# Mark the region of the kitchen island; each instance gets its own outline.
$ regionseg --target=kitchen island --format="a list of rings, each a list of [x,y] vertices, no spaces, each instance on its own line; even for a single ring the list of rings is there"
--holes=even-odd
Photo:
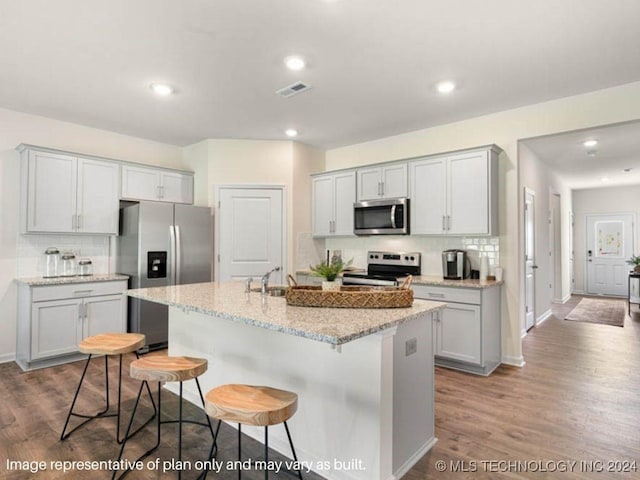
[[[242,383],[271,386],[296,392],[299,396],[299,409],[290,424],[299,459],[327,479],[389,480],[400,477],[435,444],[433,409],[433,352],[432,319],[446,304],[416,299],[412,307],[395,309],[340,309],[295,307],[287,305],[285,298],[263,296],[259,293],[246,293],[241,282],[221,282],[132,290],[127,295],[169,306],[169,354],[205,357],[210,366],[200,380],[205,391],[224,383]],[[291,457],[284,429],[270,428],[270,446]],[[198,406],[199,401],[195,387],[185,383],[186,396]],[[242,431],[260,441],[264,438],[262,429],[246,427]]]

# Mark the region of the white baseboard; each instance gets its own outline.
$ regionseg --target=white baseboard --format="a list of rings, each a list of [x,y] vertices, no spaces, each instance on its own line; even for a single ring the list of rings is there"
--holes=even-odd
[[[16,357],[15,352],[11,352],[13,353],[4,354],[0,355],[0,364],[2,363],[6,363],[10,362],[15,361]]]
[[[573,289],[572,294],[580,295],[584,295],[587,293],[583,290],[574,290]]]
[[[398,479],[402,478],[433,446],[437,443],[438,439],[434,437],[427,442],[414,453],[400,468],[393,473],[393,478]]]
[[[537,318],[536,321],[535,325],[537,326],[541,324],[552,315],[552,311],[549,309]]]
[[[524,367],[525,363],[524,357],[522,356],[517,357],[509,356],[502,356],[502,363],[505,364],[517,367]]]
[[[521,338],[524,338],[527,334],[528,333],[526,329],[524,327],[521,331]]]
[[[571,299],[571,294],[567,294],[566,296],[561,299],[561,304],[564,304]]]

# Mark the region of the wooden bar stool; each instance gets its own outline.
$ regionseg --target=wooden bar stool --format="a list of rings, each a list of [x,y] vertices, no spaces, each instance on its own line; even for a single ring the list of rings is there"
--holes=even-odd
[[[239,384],[227,384],[212,389],[206,395],[206,413],[210,416],[219,420],[216,430],[216,440],[222,420],[238,422],[238,460],[242,461],[241,444],[241,424],[265,427],[265,465],[268,465],[268,426],[283,423],[287,434],[294,460],[297,462],[297,458],[287,422],[295,413],[297,409],[298,397],[296,393],[263,386],[255,386]],[[242,478],[242,470],[238,468],[238,479]],[[268,469],[265,469],[265,480],[269,477]],[[302,480],[301,470],[297,470],[299,479]],[[211,455],[213,458],[213,447]]]
[[[144,385],[148,387],[148,382],[157,382],[158,388],[157,436],[155,445],[132,463],[136,463],[149,455],[159,447],[161,439],[161,425],[165,424],[178,423],[178,465],[182,464],[182,423],[189,423],[208,427],[212,437],[212,444],[210,458],[214,455],[216,448],[215,436],[210,419],[205,412],[206,423],[183,419],[183,381],[194,379],[196,383],[203,408],[205,404],[201,388],[197,377],[207,371],[207,360],[199,358],[166,356],[154,355],[141,358],[131,363],[130,372],[131,377],[142,381],[128,427],[125,436],[125,442],[122,443],[119,455],[118,462],[122,459],[128,434],[132,426]],[[179,406],[178,419],[161,421],[162,409],[161,389],[162,382],[179,382]],[[120,478],[124,477],[131,470],[125,470]],[[182,478],[182,471],[178,470],[178,479]],[[113,471],[112,479],[116,478],[117,471]]]
[[[78,347],[80,352],[89,355],[86,362],[62,431],[60,439],[65,440],[76,430],[92,420],[98,418],[117,417],[116,442],[121,443],[125,440],[120,438],[121,401],[122,379],[122,362],[123,354],[134,353],[138,357],[137,350],[145,345],[145,335],[133,333],[106,333],[89,337],[82,341]],[[82,414],[74,412],[74,407],[78,398],[89,364],[94,355],[104,355],[105,363],[105,395],[106,405],[103,410],[93,415]],[[116,413],[110,413],[109,379],[108,368],[108,360],[110,355],[119,355],[118,398]],[[71,416],[79,417],[86,420],[67,432],[67,429]],[[147,390],[153,404],[154,414],[145,424],[149,423],[156,415],[156,408],[148,385]],[[139,432],[143,425],[130,435],[132,436]]]

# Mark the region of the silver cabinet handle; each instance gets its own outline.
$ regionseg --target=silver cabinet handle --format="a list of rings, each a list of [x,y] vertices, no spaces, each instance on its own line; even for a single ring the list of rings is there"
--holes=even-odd
[[[78,319],[80,320],[84,318],[83,310],[84,304],[80,303],[78,306]]]
[[[451,228],[451,224],[450,217],[451,216],[447,215],[447,226],[446,230],[449,231]]]
[[[83,309],[82,307],[83,313],[83,318],[86,319],[87,319],[88,315],[88,306],[87,304],[83,304]]]
[[[382,182],[378,182],[378,196],[382,196]]]
[[[384,196],[385,194],[385,182],[381,182],[381,195]]]
[[[430,292],[428,293],[429,297],[440,298],[445,298],[445,294],[440,293],[436,293]]]
[[[442,217],[442,230],[445,231],[446,229],[446,217],[444,214]]]
[[[77,217],[76,221],[76,227],[79,231],[81,229],[82,221],[81,222],[82,216],[83,215],[79,214],[75,216]]]
[[[73,213],[72,218],[71,222],[72,224],[71,226],[72,230],[75,230],[76,228],[76,215],[74,214]]]
[[[73,292],[74,296],[86,296],[90,294],[93,290],[92,289],[89,289],[85,290],[77,290]]]

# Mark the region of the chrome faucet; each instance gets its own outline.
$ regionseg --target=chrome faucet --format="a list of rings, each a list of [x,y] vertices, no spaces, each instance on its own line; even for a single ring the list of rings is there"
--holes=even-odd
[[[280,267],[278,266],[263,275],[261,279],[261,293],[262,295],[266,295],[268,287],[268,283],[269,279],[271,273],[278,271],[280,271]]]

